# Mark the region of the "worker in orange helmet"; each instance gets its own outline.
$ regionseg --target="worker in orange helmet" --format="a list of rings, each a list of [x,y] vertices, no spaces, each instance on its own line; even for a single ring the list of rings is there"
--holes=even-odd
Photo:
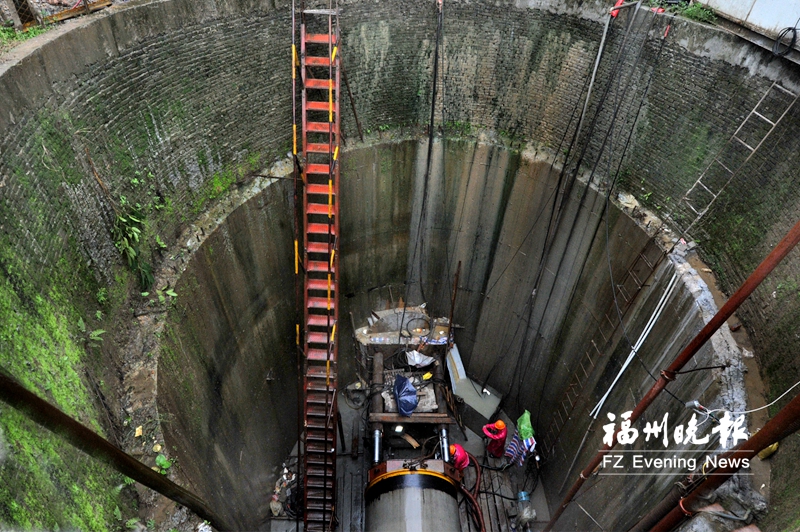
[[[483,427],[483,432],[490,440],[487,446],[487,450],[488,454],[496,458],[502,457],[504,452],[507,433],[507,429],[505,424],[502,420],[498,420],[494,423],[488,424]]]
[[[451,444],[449,447],[450,454],[452,457],[453,463],[456,469],[462,471],[469,466],[469,455],[461,445],[457,444]]]

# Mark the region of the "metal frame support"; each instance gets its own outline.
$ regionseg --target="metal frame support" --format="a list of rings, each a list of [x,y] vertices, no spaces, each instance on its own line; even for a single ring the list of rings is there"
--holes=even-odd
[[[445,463],[450,461],[449,445],[448,432],[447,428],[440,428],[440,439],[442,451],[442,459]]]
[[[373,447],[372,464],[375,465],[379,464],[381,462],[382,454],[381,444],[382,440],[382,433],[380,429],[377,428],[373,430]]]

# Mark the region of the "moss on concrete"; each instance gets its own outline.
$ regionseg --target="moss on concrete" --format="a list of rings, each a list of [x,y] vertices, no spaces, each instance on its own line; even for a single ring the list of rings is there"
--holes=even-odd
[[[135,516],[136,510],[130,494],[123,495],[123,476],[67,445],[58,437],[34,424],[20,412],[5,407],[0,410],[0,438],[5,438],[9,454],[0,465],[0,524],[13,525],[15,529],[30,530],[75,530],[98,532],[122,530],[122,522],[115,519],[115,508],[119,508],[120,514],[127,518]]]
[[[0,251],[0,347],[0,366],[24,385],[98,433],[104,435],[94,401],[87,387],[85,373],[98,343],[90,341],[97,318],[88,315],[63,291],[61,279],[70,263],[66,258],[60,261],[52,284],[46,288],[33,284],[31,277],[22,275],[23,266],[4,246]],[[116,487],[122,483],[122,476],[70,446],[54,434],[36,425],[20,412],[4,406],[0,408],[0,446],[6,451],[0,453],[0,523],[25,529],[106,531],[119,529],[113,517],[113,508],[122,507],[128,516],[134,515],[130,497],[124,498]]]

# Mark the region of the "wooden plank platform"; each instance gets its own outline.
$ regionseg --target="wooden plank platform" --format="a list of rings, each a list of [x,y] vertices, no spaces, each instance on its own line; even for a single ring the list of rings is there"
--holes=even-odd
[[[510,532],[512,528],[512,521],[509,517],[509,509],[514,516],[516,507],[515,496],[508,475],[503,472],[484,469],[482,471],[481,486],[478,501],[481,507],[487,532]],[[467,502],[459,506],[461,520],[462,532],[478,532],[479,528],[473,521],[467,512]],[[473,485],[475,481],[474,469],[470,467],[466,472],[465,485],[469,487]]]
[[[398,423],[398,424],[407,423],[436,423],[455,424],[455,420],[447,414],[433,413],[414,413],[411,417],[407,417],[394,413],[369,413],[369,422]]]

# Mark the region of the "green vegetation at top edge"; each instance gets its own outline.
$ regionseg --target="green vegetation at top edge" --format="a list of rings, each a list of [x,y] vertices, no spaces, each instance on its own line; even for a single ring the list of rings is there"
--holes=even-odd
[[[34,26],[22,31],[17,31],[12,27],[0,27],[0,50],[7,46],[28,40],[34,37],[42,34],[48,31],[49,27]]]
[[[679,15],[698,22],[713,24],[716,20],[716,16],[713,10],[699,3],[684,1],[677,4],[669,4],[664,0],[651,0],[648,4],[652,7],[662,7],[668,12],[673,12]]]

